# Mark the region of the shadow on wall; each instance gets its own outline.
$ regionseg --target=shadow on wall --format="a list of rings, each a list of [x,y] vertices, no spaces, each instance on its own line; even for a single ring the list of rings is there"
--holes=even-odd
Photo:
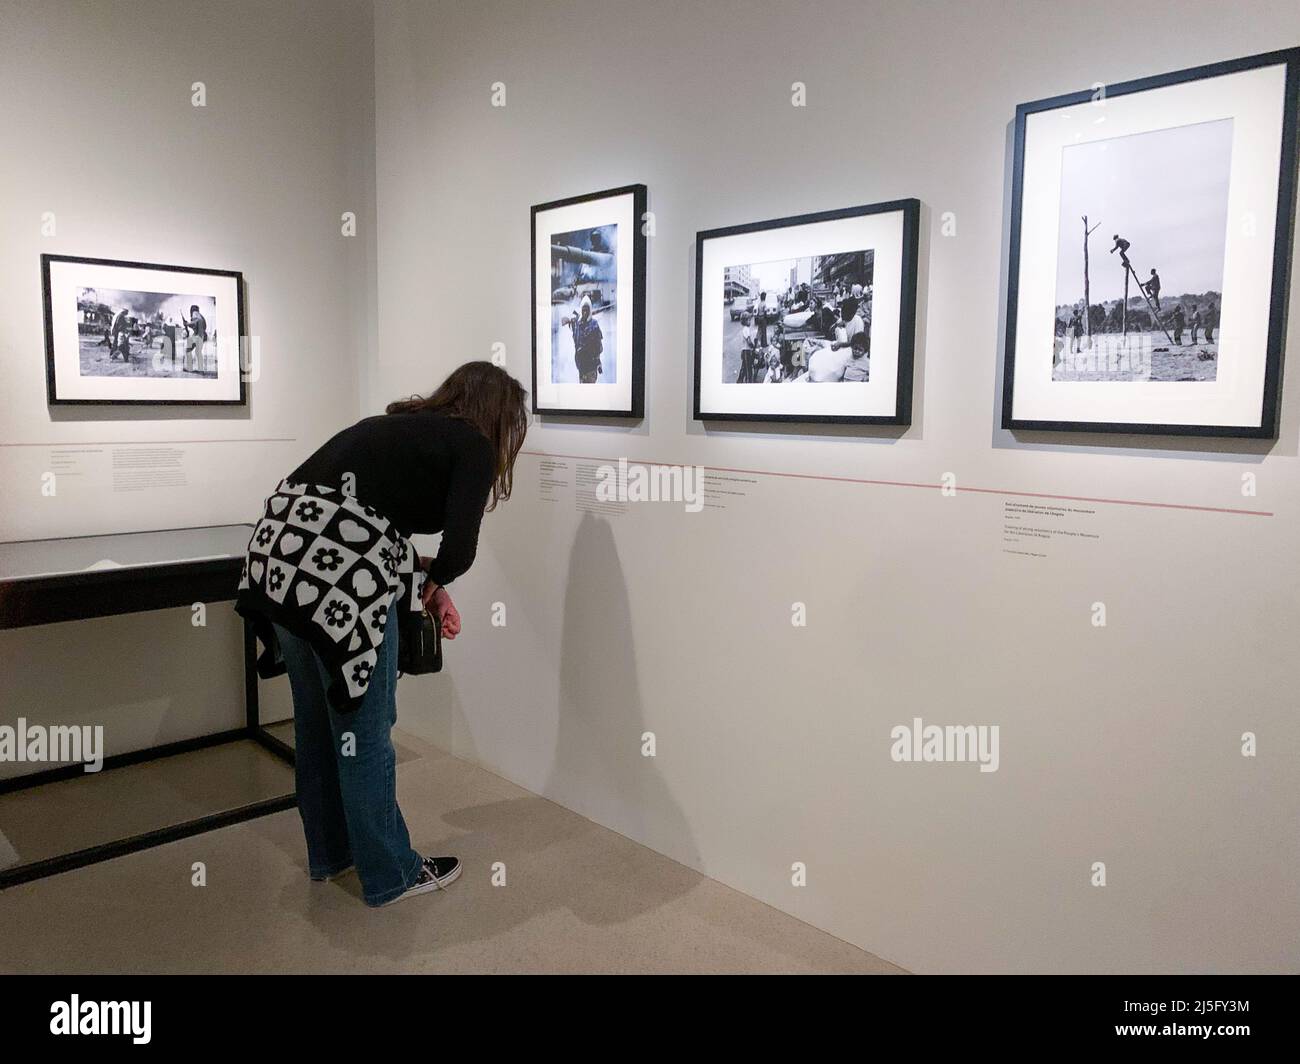
[[[631,606],[624,573],[609,521],[587,513],[580,520],[571,551],[563,608],[558,700],[559,716],[553,765],[544,793],[572,810],[699,871],[701,860],[685,816],[664,781],[657,758],[642,755],[646,723],[634,646]],[[666,900],[646,891],[639,897],[644,909]],[[603,906],[599,912],[577,913],[582,918],[600,919],[610,912]],[[673,876],[674,890],[680,888],[682,878]],[[656,735],[657,744],[671,739]]]
[[[551,773],[540,797],[531,796],[467,804],[441,815],[442,822],[460,834],[436,843],[413,828],[413,842],[427,852],[455,852],[476,876],[503,859],[508,860],[511,889],[451,891],[437,906],[433,939],[412,932],[411,920],[338,919],[345,906],[359,905],[359,883],[350,876],[341,881],[349,899],[330,892],[308,891],[305,917],[340,950],[393,962],[436,948],[491,940],[555,912],[568,911],[585,926],[620,926],[683,897],[700,884],[701,861],[685,817],[662,780],[657,760],[640,754],[646,725],[633,642],[631,604],[611,527],[605,519],[583,514],[572,546],[563,604],[558,699],[559,714]],[[402,799],[412,810],[479,785],[480,768],[450,757],[437,775],[410,778]],[[293,882],[283,889],[281,904],[290,911],[302,907],[302,885]],[[574,959],[557,957],[545,966],[559,970]],[[606,827],[647,846],[608,837]],[[681,865],[662,860],[666,853]]]

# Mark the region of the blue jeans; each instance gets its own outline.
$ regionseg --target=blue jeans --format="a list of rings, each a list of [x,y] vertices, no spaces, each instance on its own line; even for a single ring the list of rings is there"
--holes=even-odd
[[[366,904],[376,906],[394,899],[415,883],[421,870],[421,857],[411,846],[408,830],[396,799],[396,758],[390,733],[396,721],[397,626],[395,616],[386,631],[362,706],[350,714],[340,714],[327,701],[328,672],[308,642],[276,624],[275,629],[289,676],[294,707],[297,799],[306,839],[309,871],[313,879],[322,879],[355,864]]]

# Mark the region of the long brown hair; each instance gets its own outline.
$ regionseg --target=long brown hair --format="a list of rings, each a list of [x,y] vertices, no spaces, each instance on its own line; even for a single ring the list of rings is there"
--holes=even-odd
[[[428,411],[459,419],[473,426],[492,444],[496,459],[496,476],[493,482],[489,510],[510,497],[513,479],[513,467],[527,430],[526,392],[522,385],[504,370],[488,361],[472,361],[457,367],[429,397],[416,395],[390,403],[384,411],[388,414]]]

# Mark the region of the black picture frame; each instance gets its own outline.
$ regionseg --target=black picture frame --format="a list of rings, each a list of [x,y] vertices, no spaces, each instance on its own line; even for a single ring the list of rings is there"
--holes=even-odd
[[[50,272],[50,265],[56,262],[95,266],[142,269],[230,278],[235,281],[237,318],[239,338],[247,336],[243,275],[240,271],[122,260],[43,253],[40,257],[46,358],[47,404],[51,406],[133,406],[142,407],[165,406],[241,406],[247,404],[247,382],[241,366],[238,376],[239,398],[219,399],[93,399],[58,397],[55,360],[53,311]]]
[[[1015,113],[1007,293],[1004,311],[1005,336],[1001,426],[1010,431],[1032,431],[1270,439],[1278,436],[1289,268],[1294,234],[1297,175],[1297,121],[1300,116],[1300,46],[1206,65],[1104,86],[1107,100],[1182,83],[1278,65],[1286,67],[1271,285],[1260,424],[1253,426],[1039,420],[1012,417],[1025,174],[1026,120],[1031,114],[1089,103],[1094,97],[1094,88],[1020,104]]]
[[[647,255],[647,239],[641,223],[648,209],[648,187],[644,184],[630,184],[623,186],[533,205],[530,210],[530,248],[531,396],[532,412],[537,415],[638,419],[644,418]],[[633,223],[632,372],[630,403],[627,409],[590,409],[542,406],[538,399],[538,350],[537,305],[538,282],[537,269],[537,220],[540,213],[577,204],[629,195],[633,196]]]
[[[696,236],[693,419],[702,421],[907,426],[911,424],[919,257],[920,199],[903,198],[882,202],[699,231]],[[899,331],[895,409],[892,415],[793,414],[742,412],[701,411],[703,281],[704,247],[709,240],[763,231],[900,211],[903,224]]]

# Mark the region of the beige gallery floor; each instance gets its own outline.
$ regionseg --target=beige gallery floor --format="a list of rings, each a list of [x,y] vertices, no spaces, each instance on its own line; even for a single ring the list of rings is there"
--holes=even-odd
[[[902,969],[714,881],[540,797],[409,736],[399,735],[399,796],[417,847],[460,855],[467,871],[449,890],[372,911],[361,903],[354,873],[331,885],[308,881],[298,815],[294,809],[0,892],[0,972],[117,972],[696,973],[898,973]],[[105,801],[102,792],[79,815],[76,800],[19,792],[0,805],[0,833],[7,813],[25,852],[53,845],[33,824],[78,824],[76,836],[113,837],[115,815],[135,829],[140,803]],[[195,781],[219,767],[229,774],[230,747],[151,763],[147,768],[154,807],[169,796],[190,816]],[[242,773],[253,798],[267,797],[266,754],[249,743]],[[191,886],[193,862],[206,865],[207,886]],[[505,862],[507,886],[491,884],[492,864]],[[115,770],[113,787],[125,788],[133,768]],[[225,759],[204,767],[200,758]]]

